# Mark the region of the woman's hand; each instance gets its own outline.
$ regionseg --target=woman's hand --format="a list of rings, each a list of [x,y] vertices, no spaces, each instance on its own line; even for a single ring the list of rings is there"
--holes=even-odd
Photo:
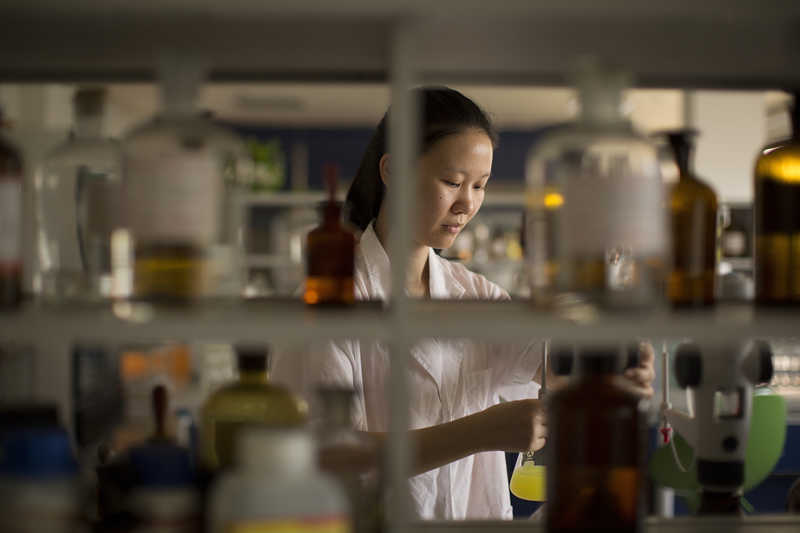
[[[654,364],[655,356],[653,346],[648,342],[642,342],[639,346],[639,363],[637,367],[627,369],[623,375],[631,382],[633,391],[644,398],[652,398],[654,391],[652,384],[655,377]]]
[[[547,425],[543,401],[531,399],[515,401],[509,401],[495,405],[479,413],[481,417],[484,435],[487,439],[488,449],[494,450],[523,452],[540,450],[545,444],[547,437]]]

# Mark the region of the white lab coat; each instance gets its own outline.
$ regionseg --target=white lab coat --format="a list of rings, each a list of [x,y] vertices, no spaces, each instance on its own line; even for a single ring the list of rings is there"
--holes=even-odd
[[[410,398],[410,429],[416,429],[444,423],[488,408],[501,397],[508,400],[538,395],[538,385],[531,381],[541,361],[541,342],[535,341],[526,346],[484,343],[465,339],[428,339],[412,347],[409,376]],[[361,430],[383,432],[389,430],[389,353],[385,343],[345,339],[313,347],[306,357],[278,356],[273,367],[273,378],[288,384],[306,396],[319,384],[344,384],[362,391],[354,413],[356,427]],[[504,453],[485,451],[410,478],[411,495],[420,519],[463,519],[512,518]],[[496,284],[456,263],[444,259],[429,250],[429,286],[432,299],[509,299],[508,294]],[[355,291],[357,299],[387,299],[390,294],[391,277],[389,260],[371,224],[363,234],[356,250],[355,265]],[[487,315],[485,327],[492,328],[492,317]]]

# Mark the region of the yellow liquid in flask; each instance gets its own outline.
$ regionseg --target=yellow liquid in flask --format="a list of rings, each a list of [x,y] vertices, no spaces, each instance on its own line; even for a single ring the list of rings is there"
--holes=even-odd
[[[538,465],[529,460],[517,465],[513,472],[510,482],[510,492],[519,498],[530,501],[546,501],[546,466]]]

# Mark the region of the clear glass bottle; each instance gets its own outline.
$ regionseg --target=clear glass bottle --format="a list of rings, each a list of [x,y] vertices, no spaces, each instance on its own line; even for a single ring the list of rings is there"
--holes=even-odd
[[[230,132],[217,126],[195,107],[198,91],[203,79],[203,67],[191,58],[178,57],[163,61],[161,65],[162,112],[150,121],[131,132],[124,141],[124,210],[134,247],[133,298],[173,303],[180,303],[227,292],[222,288],[234,286],[236,294],[241,290],[238,233],[231,223],[232,187],[225,175],[234,150],[241,148]]]
[[[795,93],[793,105],[790,110],[792,134],[789,139],[766,146],[755,161],[754,186],[755,253],[754,261],[755,275],[755,295],[757,303],[763,305],[800,305],[800,98],[800,93]]]
[[[626,81],[621,73],[590,66],[582,70],[577,81],[580,110],[578,121],[548,134],[530,150],[526,166],[527,195],[526,226],[527,257],[532,297],[535,303],[544,306],[581,303],[608,308],[642,308],[657,305],[663,300],[663,286],[668,253],[667,218],[656,147],[636,132],[623,112],[622,99]]]
[[[22,190],[23,176],[22,157],[17,147],[2,135],[0,131],[0,309],[12,308],[20,306],[22,299]],[[0,130],[5,129],[5,124],[2,109],[0,109]]]
[[[330,474],[338,480],[348,496],[352,513],[353,529],[355,533],[376,533],[382,530],[383,522],[380,462],[376,443],[352,427],[353,404],[356,398],[356,391],[350,388],[322,387],[317,390],[322,417],[316,428],[321,470]]]
[[[352,304],[354,300],[354,267],[355,237],[352,232],[343,226],[341,220],[341,204],[337,202],[335,196],[339,170],[333,165],[327,164],[325,168],[325,182],[330,196],[323,206],[323,223],[309,233],[307,239],[307,267],[304,296],[304,301],[311,305],[333,305]]]
[[[267,348],[263,346],[237,346],[238,380],[219,389],[208,398],[202,410],[201,448],[203,466],[211,471],[232,466],[234,458],[235,442],[238,432],[243,426],[256,425],[275,427],[289,427],[302,425],[307,417],[307,405],[281,385],[270,383],[268,379],[268,364],[269,356]]]
[[[565,387],[550,395],[548,406],[549,433],[548,444],[550,451],[547,474],[547,532],[603,531],[641,532],[644,512],[643,495],[646,443],[646,408],[644,402],[629,389],[628,382],[619,374],[623,358],[619,349],[601,347],[594,349],[583,348],[578,354],[577,375]]]
[[[116,141],[103,137],[101,132],[106,95],[104,88],[78,88],[73,99],[74,128],[67,140],[48,153],[35,175],[38,256],[41,279],[40,294],[46,300],[87,299],[108,297],[111,293],[111,234],[120,221],[117,217],[121,182],[121,149]]]
[[[692,138],[698,133],[693,130],[679,130],[665,133],[668,140],[679,171],[679,181],[672,186],[669,196],[672,240],[672,264],[667,283],[667,297],[671,304],[678,307],[700,307],[713,305],[715,299],[717,238],[717,196],[711,187],[695,175],[691,168],[693,145]]]

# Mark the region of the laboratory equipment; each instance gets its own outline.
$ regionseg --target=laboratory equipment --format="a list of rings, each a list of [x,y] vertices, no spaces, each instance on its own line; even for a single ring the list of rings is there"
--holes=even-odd
[[[544,456],[544,448],[536,452],[528,451],[519,453],[515,465],[509,485],[511,493],[518,498],[531,501],[546,501],[546,467],[541,463]],[[547,389],[547,376],[549,365],[549,348],[550,340],[544,342],[541,372],[541,381],[538,396],[538,400],[544,400]]]
[[[769,344],[763,341],[710,345],[692,342],[681,343],[676,350],[674,369],[679,386],[691,392],[690,412],[685,413],[672,408],[666,391],[662,403],[663,421],[661,431],[666,442],[670,440],[673,427],[694,450],[693,461],[701,491],[699,513],[739,513],[741,508],[741,493],[745,480],[745,461],[753,402],[753,389],[756,384],[769,382],[773,374],[772,353]],[[679,469],[688,469],[678,458],[673,440],[671,444]]]

